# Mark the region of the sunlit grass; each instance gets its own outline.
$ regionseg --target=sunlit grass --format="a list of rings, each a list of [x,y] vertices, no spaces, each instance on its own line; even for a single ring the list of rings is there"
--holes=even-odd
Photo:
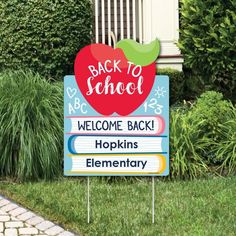
[[[87,212],[86,197],[87,187],[85,179],[62,179],[62,181],[47,183],[46,182],[17,184],[11,183],[0,183],[0,193],[12,198],[16,201],[46,217],[57,222],[67,228],[72,229],[82,235],[104,235],[121,236],[138,235],[142,236],[173,235],[180,235],[221,236],[235,235],[236,229],[236,202],[235,198],[236,192],[236,177],[231,178],[218,178],[206,180],[202,180],[170,182],[156,181],[155,188],[156,199],[155,200],[155,224],[151,224],[151,181],[146,180],[140,181],[122,181],[109,184],[96,178],[91,178],[91,224],[87,224]]]

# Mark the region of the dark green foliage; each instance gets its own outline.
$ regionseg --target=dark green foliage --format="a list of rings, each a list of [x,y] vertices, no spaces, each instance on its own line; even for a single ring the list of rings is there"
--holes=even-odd
[[[0,74],[0,176],[11,176],[20,179],[40,179],[38,178],[50,179],[57,177],[62,173],[63,143],[63,88],[57,83],[51,84],[37,74],[35,75],[30,72],[25,72],[20,71],[13,73],[11,72]]]
[[[196,121],[205,120],[204,124],[201,129],[202,131],[202,143],[207,147],[201,153],[202,158],[207,160],[209,164],[220,164],[220,170],[227,169],[227,172],[231,172],[236,169],[236,109],[230,101],[223,100],[223,94],[212,91],[210,91],[203,94],[197,101],[195,106],[193,107],[192,112],[193,119]]]
[[[208,169],[207,165],[201,157],[200,152],[204,147],[201,143],[201,129],[203,121],[191,121],[191,113],[188,111],[183,113],[180,108],[176,110],[171,112],[170,123],[170,157],[172,161],[171,163],[170,176],[174,178],[192,179],[205,174]]]
[[[191,69],[196,73],[202,75],[207,82],[214,82],[217,87],[228,92],[227,90],[231,90],[231,94],[235,88],[236,89],[236,29],[235,25],[236,23],[236,0],[230,0],[226,1],[222,0],[213,1],[211,0],[182,0],[181,11],[181,31],[180,29],[181,36],[179,45],[184,56],[186,66]]]
[[[217,135],[216,131],[218,127],[219,126],[230,119],[232,117],[231,113],[233,108],[231,102],[228,101],[223,99],[223,95],[221,93],[213,91],[209,91],[204,93],[200,96],[196,102],[196,103],[192,109],[192,115],[194,120],[204,120],[206,121],[203,132],[207,134],[210,130],[213,136],[213,137],[217,137],[214,135]]]
[[[235,109],[233,110],[232,111],[232,117],[230,120],[226,121],[221,125],[220,126],[221,135],[221,139],[222,140],[213,142],[213,152],[215,153],[216,159],[217,160],[221,163],[220,170],[221,174],[225,172],[222,171],[225,171],[230,174],[232,173],[236,174],[236,109]]]
[[[231,173],[236,170],[236,109],[230,101],[223,100],[223,94],[212,91],[209,91],[201,95],[201,96],[188,110],[179,108],[181,109],[172,110],[170,122],[170,132],[171,158],[174,160],[171,164],[171,176],[181,178],[193,178],[205,174],[212,166],[216,166],[221,173],[226,170],[226,173]]]
[[[194,100],[199,96],[206,91],[211,90],[215,90],[211,88],[213,87],[209,87],[204,80],[204,78],[200,75],[195,74],[187,70],[184,71],[185,80],[184,99],[188,101],[190,100]]]
[[[73,65],[76,54],[80,49],[91,42],[92,16],[91,2],[88,0],[77,0],[73,1],[69,0],[5,0],[0,2],[0,70],[7,68],[13,69],[14,68],[28,68],[43,75],[59,78],[67,74],[73,73]]]
[[[180,71],[168,68],[169,69],[158,69],[157,72],[158,75],[168,75],[170,79],[170,103],[173,104],[179,101],[183,98],[184,93],[185,81],[184,73]]]

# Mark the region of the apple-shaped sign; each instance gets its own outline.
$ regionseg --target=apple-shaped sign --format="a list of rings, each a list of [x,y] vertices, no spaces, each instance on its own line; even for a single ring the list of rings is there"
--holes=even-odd
[[[156,64],[155,62],[159,54],[160,45],[158,39],[147,45],[142,45],[132,40],[126,39],[117,43],[115,50],[111,47],[104,44],[92,44],[83,48],[77,55],[74,66],[74,69],[76,81],[81,92],[89,104],[99,113],[103,115],[109,115],[116,113],[122,116],[128,115],[137,109],[145,100],[149,94],[153,86],[156,73]]]

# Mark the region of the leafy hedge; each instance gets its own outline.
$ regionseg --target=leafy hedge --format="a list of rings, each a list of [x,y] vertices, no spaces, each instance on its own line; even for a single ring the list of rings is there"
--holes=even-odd
[[[73,65],[76,54],[81,48],[90,43],[91,40],[92,20],[91,0],[77,0],[73,1],[63,0],[43,0],[5,0],[0,2],[0,70],[7,68],[27,68],[46,76],[52,76],[56,78],[73,72]]]
[[[230,101],[223,100],[222,94],[212,91],[208,91],[200,96],[198,100],[187,109],[179,108],[171,111],[170,128],[170,134],[171,156],[172,160],[171,167],[171,178],[194,178],[205,175],[210,173],[214,173],[216,169],[220,174],[236,173],[236,109]]]
[[[181,71],[176,70],[174,69],[169,68],[165,69],[158,69],[157,72],[158,75],[168,75],[170,79],[170,103],[173,104],[177,102],[182,100],[184,95],[185,79],[184,73]]]
[[[201,128],[201,140],[202,144],[206,147],[201,153],[202,158],[210,165],[220,165],[220,172],[225,169],[229,172],[236,172],[236,109],[230,101],[224,100],[222,94],[212,91],[211,91],[201,95],[201,96],[197,101],[191,112],[194,120],[200,121],[204,121]]]
[[[30,72],[25,72],[19,71],[17,72],[6,72],[0,75],[0,176],[10,176],[21,180],[28,179],[50,179],[62,175],[63,145],[63,88],[57,83],[51,84],[37,74],[36,75]]]
[[[223,88],[226,87],[230,90],[236,89],[236,50],[235,52],[236,44],[236,29],[235,25],[236,19],[236,0],[231,0],[227,1],[221,0],[214,1],[210,0],[182,0],[181,11],[181,31],[180,43],[179,45],[185,58],[185,65],[190,68],[196,73],[203,75],[206,80],[211,79],[210,82],[215,81]]]

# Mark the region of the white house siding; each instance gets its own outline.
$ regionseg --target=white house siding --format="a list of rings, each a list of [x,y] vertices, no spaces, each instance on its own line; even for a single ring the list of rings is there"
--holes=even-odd
[[[161,39],[161,55],[157,62],[157,66],[161,68],[165,67],[169,67],[181,70],[183,61],[181,54],[176,44],[179,38],[179,6],[178,0],[94,0],[97,4],[97,8],[95,7],[95,13],[97,21],[97,27],[95,24],[96,40],[97,42],[101,42],[112,45],[111,38],[108,36],[110,31],[116,33],[117,40],[125,38],[132,38],[142,43],[147,43],[156,38]],[[114,8],[114,3],[116,6],[116,12]],[[130,7],[127,10],[127,5]]]
[[[124,38],[131,38],[139,41],[143,39],[139,35],[139,23],[140,19],[138,14],[139,0],[97,0],[98,6],[97,5],[98,17],[98,42],[103,42],[103,29],[106,35],[105,38],[105,43],[109,43],[108,31],[109,25],[108,20],[110,15],[110,23],[111,31],[115,33],[117,40],[120,40]],[[102,6],[104,6],[104,26],[103,23],[102,10]],[[127,15],[127,2],[129,7],[129,15]],[[110,4],[110,14],[108,8]],[[116,5],[116,10],[115,12],[114,5]],[[123,20],[121,25],[121,17]],[[123,24],[122,30],[120,29]],[[120,9],[123,5],[122,10]],[[115,17],[116,14],[116,19]],[[116,21],[116,26],[115,24]]]
[[[180,51],[176,45],[179,39],[179,4],[178,0],[143,0],[143,7],[144,15],[143,19],[144,23],[144,44],[152,40],[156,37],[161,40],[161,54],[157,64],[161,68],[170,67],[175,69],[182,70],[183,59],[181,55]]]

